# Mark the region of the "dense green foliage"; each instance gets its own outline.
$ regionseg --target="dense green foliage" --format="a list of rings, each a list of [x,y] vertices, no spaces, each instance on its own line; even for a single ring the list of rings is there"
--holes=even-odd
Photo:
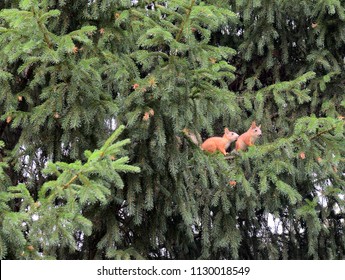
[[[199,1],[193,0],[152,1],[104,0],[33,0],[5,1],[0,2],[0,258],[5,259],[262,259],[343,259],[345,255],[345,180],[344,176],[345,54],[345,0],[288,1],[258,0]],[[191,133],[204,140],[209,136],[222,134],[225,126],[239,134],[246,131],[254,120],[261,125],[263,136],[253,148],[225,157],[221,153],[210,154],[201,150],[191,139]]]

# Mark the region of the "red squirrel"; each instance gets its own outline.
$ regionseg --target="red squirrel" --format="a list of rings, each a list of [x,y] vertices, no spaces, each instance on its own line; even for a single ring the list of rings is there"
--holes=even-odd
[[[235,146],[236,151],[241,150],[243,151],[247,149],[248,146],[253,146],[257,138],[261,136],[262,135],[261,128],[261,124],[260,126],[256,126],[255,120],[254,122],[252,122],[251,126],[248,131],[240,135],[237,140]]]
[[[226,149],[229,147],[232,142],[236,140],[239,136],[237,133],[231,131],[230,132],[228,128],[225,128],[223,137],[211,137],[207,139],[202,143],[201,148],[203,150],[213,153],[217,150],[219,150],[222,154],[227,155]]]

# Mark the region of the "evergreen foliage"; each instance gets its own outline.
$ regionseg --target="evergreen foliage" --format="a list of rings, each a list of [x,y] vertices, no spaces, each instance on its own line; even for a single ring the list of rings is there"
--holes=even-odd
[[[235,0],[219,1],[175,0],[167,1],[63,0],[22,0],[0,2],[0,144],[0,259],[314,259],[345,259],[345,180],[344,176],[345,56],[345,2],[340,0],[292,1]],[[263,136],[252,148],[224,157],[221,153],[212,154],[202,151],[190,135],[195,135],[197,140],[222,134],[225,127],[240,134],[246,131],[254,120],[261,125]]]

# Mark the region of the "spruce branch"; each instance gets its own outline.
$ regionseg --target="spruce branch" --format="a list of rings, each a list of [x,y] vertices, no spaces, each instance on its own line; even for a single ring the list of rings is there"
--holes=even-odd
[[[74,175],[67,183],[63,184],[62,188],[65,189],[67,189],[78,177],[80,173],[78,173]]]
[[[191,3],[191,4],[187,9],[186,19],[182,22],[181,26],[178,33],[176,37],[176,41],[179,42],[181,38],[186,22],[188,21],[193,7],[195,3],[195,0],[192,0]]]
[[[333,130],[338,126],[334,125],[329,128],[318,133],[308,138],[309,140],[313,140],[321,136],[322,135],[332,131]],[[280,149],[282,147],[278,146],[267,150],[267,153],[271,153]],[[303,140],[300,138],[296,138],[298,139],[292,139],[291,143],[297,143]],[[235,158],[235,156],[227,155],[229,156],[225,156],[224,159],[229,160],[231,160]],[[233,151],[233,153],[238,153]]]
[[[36,19],[37,23],[38,26],[44,37],[44,41],[45,41],[49,49],[52,49],[53,45],[53,44],[48,35],[48,31],[45,25],[44,25],[39,17],[37,17],[37,15],[35,11],[34,7],[31,8],[32,13]]]
[[[105,176],[111,180],[116,181],[117,178],[115,172],[138,172],[140,171],[138,167],[127,165],[129,158],[127,157],[122,157],[113,162],[111,158],[119,152],[123,146],[129,143],[129,139],[127,139],[113,143],[125,127],[121,126],[115,130],[111,136],[104,143],[100,150],[96,149],[94,152],[86,151],[85,156],[89,159],[83,164],[79,161],[73,163],[67,164],[63,162],[50,163],[45,170],[45,173],[50,174],[58,174],[58,177],[55,183],[50,181],[43,185],[41,189],[41,193],[44,197],[47,189],[51,188],[52,184],[63,189],[64,190],[70,187],[77,179],[81,178],[81,186],[88,180],[89,175],[94,174],[99,174],[100,176],[104,176],[104,166],[114,169],[112,176]],[[71,172],[75,171],[75,173],[66,183],[60,181],[65,179],[65,176]],[[51,193],[50,196],[56,195],[56,193]],[[62,172],[58,171],[62,168]],[[96,189],[98,185],[95,183]]]
[[[336,128],[338,126],[333,125],[335,126],[333,126],[326,130],[322,131],[311,137],[308,139],[312,140],[319,137],[320,136],[326,133],[330,132]],[[300,140],[299,138],[298,140]]]

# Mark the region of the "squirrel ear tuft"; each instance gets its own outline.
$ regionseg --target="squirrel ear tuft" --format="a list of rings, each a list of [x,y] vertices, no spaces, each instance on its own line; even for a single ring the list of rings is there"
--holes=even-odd
[[[254,120],[251,125],[251,128],[256,128],[256,122]]]
[[[229,133],[230,132],[228,128],[226,128],[228,127],[224,128],[224,132],[227,133]]]

